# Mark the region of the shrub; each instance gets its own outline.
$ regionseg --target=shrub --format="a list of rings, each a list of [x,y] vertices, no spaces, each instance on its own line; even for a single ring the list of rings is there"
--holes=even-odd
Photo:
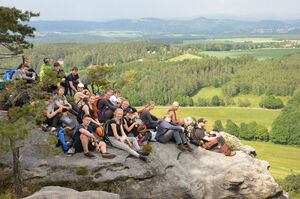
[[[225,130],[222,124],[221,120],[216,120],[213,126],[213,128],[216,128],[220,131],[224,131]]]
[[[241,107],[249,107],[251,104],[248,99],[249,98],[244,99],[246,100],[238,99],[238,106]]]
[[[275,97],[271,95],[272,96],[262,97],[262,99],[259,104],[261,106],[259,107],[264,107],[270,109],[279,109],[284,107],[282,100],[279,98],[275,98]]]
[[[214,106],[220,106],[220,100],[218,96],[213,96],[211,101],[211,105]]]
[[[237,125],[232,121],[231,120],[227,120],[226,127],[226,132],[237,137],[239,137],[239,129]]]
[[[208,100],[204,98],[198,98],[197,102],[198,104],[198,106],[208,106],[209,103],[207,102]]]

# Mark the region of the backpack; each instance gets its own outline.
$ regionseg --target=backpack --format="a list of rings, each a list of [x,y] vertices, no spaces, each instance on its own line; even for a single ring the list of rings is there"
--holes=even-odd
[[[97,112],[99,112],[98,108],[98,104],[100,100],[104,98],[102,95],[101,97],[97,97],[94,102],[94,104],[96,107]]]
[[[59,141],[62,145],[63,150],[66,151],[67,151],[72,147],[73,143],[73,132],[71,127],[67,127],[63,128],[61,126],[58,133],[59,139]]]
[[[10,81],[12,80],[12,77],[15,72],[19,70],[16,69],[11,69],[7,71],[6,71],[4,75],[4,79]]]
[[[105,98],[102,96],[101,97],[97,97],[94,103],[94,104],[96,107],[96,109],[99,121],[102,121],[104,117],[105,112],[109,109],[105,108],[101,110],[98,109],[98,104],[100,101],[101,100]]]
[[[102,128],[102,132],[101,133],[103,136],[102,137],[105,142],[111,146],[112,146],[112,145],[108,137],[108,129],[111,122],[111,120],[107,120],[104,124]],[[98,127],[96,131],[97,133],[100,137],[101,137],[98,133]],[[100,129],[99,130],[100,132]]]
[[[77,115],[77,120],[80,125],[82,123],[82,119],[85,114],[85,112],[83,110],[83,106],[87,104],[82,105],[79,109],[79,111]]]

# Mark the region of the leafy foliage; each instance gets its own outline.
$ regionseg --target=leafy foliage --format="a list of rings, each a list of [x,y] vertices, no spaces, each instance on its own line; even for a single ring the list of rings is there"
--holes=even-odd
[[[222,124],[221,120],[216,120],[214,123],[213,128],[216,128],[220,131],[224,131],[225,130]]]
[[[34,37],[34,34],[35,28],[29,26],[21,22],[28,22],[32,16],[33,17],[39,16],[39,14],[28,11],[22,12],[22,11],[15,8],[11,8],[0,6],[0,45],[4,47],[9,50],[11,54],[18,54],[22,53],[24,48],[25,49],[31,48],[34,46],[24,38],[28,37]]]
[[[225,131],[228,133],[237,137],[239,137],[239,129],[237,125],[231,120],[227,120]]]

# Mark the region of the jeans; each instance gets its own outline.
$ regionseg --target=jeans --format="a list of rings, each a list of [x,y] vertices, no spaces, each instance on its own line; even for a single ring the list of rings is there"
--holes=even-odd
[[[183,132],[182,134],[181,130],[169,130],[157,141],[164,143],[165,143],[171,140],[171,141],[175,141],[177,145],[183,144],[187,143],[186,137],[185,139]]]

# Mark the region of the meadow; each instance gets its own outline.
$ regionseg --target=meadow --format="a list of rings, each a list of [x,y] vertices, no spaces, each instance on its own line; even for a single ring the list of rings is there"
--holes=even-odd
[[[186,59],[201,59],[203,58],[195,55],[189,54],[184,54],[176,57],[174,57],[168,60],[169,61],[171,62],[176,61],[182,61]]]
[[[260,60],[269,58],[278,57],[291,54],[298,53],[300,52],[300,48],[297,48],[293,49],[289,48],[285,49],[286,48],[278,49],[273,49],[269,48],[271,49],[259,49],[247,50],[243,50],[223,51],[210,51],[198,52],[199,54],[203,54],[220,58],[229,57],[233,58],[245,55],[252,55],[256,57],[256,58]]]
[[[257,37],[252,38],[248,37],[250,38],[226,38],[214,39],[210,39],[192,40],[184,40],[183,42],[184,44],[197,43],[220,43],[237,42],[250,42],[257,43],[274,42],[280,42],[282,41],[272,39],[271,37],[267,38],[263,38]]]
[[[270,169],[269,169],[273,177],[277,179],[282,179],[291,174],[294,173],[300,174],[300,147],[284,145],[275,144],[268,142],[247,141],[243,140],[242,143],[248,145],[249,145],[255,148],[259,159],[264,160],[265,160],[271,164]]]
[[[212,98],[213,96],[217,96],[221,98],[224,98],[221,88],[217,88],[210,86],[211,87],[207,87],[203,88],[196,93],[192,98],[195,104],[198,100],[200,98]],[[238,94],[237,96],[233,97],[234,102],[238,105],[238,101],[239,99],[243,101],[247,99],[252,104],[248,107],[254,107],[258,108],[259,107],[259,103],[261,100],[263,96],[264,95],[259,96],[252,94]],[[275,96],[281,99],[286,106],[288,99],[291,97],[287,96]]]
[[[203,118],[207,119],[207,129],[212,129],[213,125],[216,120],[221,120],[224,128],[227,120],[231,120],[237,124],[244,122],[248,123],[254,121],[267,127],[270,129],[273,121],[280,113],[280,111],[273,110],[259,109],[240,108],[224,107],[180,107],[177,113],[177,118],[182,119],[190,116],[196,119]],[[158,117],[162,118],[166,112],[171,108],[168,107],[156,107],[150,112]]]

